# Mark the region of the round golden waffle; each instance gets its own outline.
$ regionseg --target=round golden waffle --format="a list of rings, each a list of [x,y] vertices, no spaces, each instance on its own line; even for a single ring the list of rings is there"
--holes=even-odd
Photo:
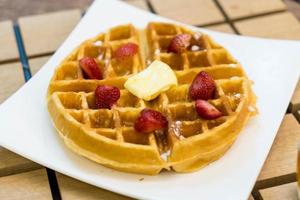
[[[56,129],[68,147],[77,153],[108,167],[123,171],[147,174],[157,174],[163,169],[172,169],[177,172],[190,172],[205,166],[221,157],[228,150],[251,115],[255,114],[255,97],[251,88],[252,83],[247,77],[240,64],[224,48],[217,44],[208,36],[202,33],[195,33],[178,25],[163,23],[153,22],[148,24],[146,30],[138,30],[130,24],[115,27],[104,33],[84,42],[67,57],[57,68],[51,80],[48,91],[48,109]],[[124,84],[130,75],[141,71],[154,60],[159,60],[168,64],[174,71],[178,80],[178,85],[161,94],[152,101],[145,101],[136,97],[124,88]],[[214,120],[205,120],[198,116],[195,110],[194,102],[189,98],[188,91],[190,85],[195,77],[201,71],[205,71],[214,78],[216,85],[216,95],[208,102],[222,112],[223,116]],[[145,107],[157,110],[166,115],[168,122],[168,128],[165,132],[159,131],[148,134],[137,133],[134,128],[134,122]],[[121,94],[120,98],[112,109],[96,109],[94,92],[97,85],[109,85],[119,87]],[[190,49],[181,54],[167,53],[168,46],[173,37],[182,33],[187,33],[193,35],[193,41],[197,41],[198,46],[192,44]],[[98,66],[103,72],[103,80],[97,80],[85,79],[78,60],[86,56],[96,58]],[[130,42],[137,43],[140,51],[124,63],[118,62],[113,56],[113,52],[122,45]]]

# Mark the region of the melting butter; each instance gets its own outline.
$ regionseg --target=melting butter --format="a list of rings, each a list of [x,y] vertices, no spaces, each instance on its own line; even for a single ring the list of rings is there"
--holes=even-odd
[[[177,85],[177,78],[175,74],[171,68],[165,63],[157,60],[156,60],[150,64],[147,68],[139,73],[132,76],[128,78],[124,85],[125,88],[134,95],[138,97],[147,101],[149,101],[157,97],[161,93],[166,91],[172,87]]]

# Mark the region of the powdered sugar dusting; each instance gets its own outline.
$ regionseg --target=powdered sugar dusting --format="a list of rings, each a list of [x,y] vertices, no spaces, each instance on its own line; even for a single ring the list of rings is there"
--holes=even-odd
[[[236,80],[240,78],[238,76],[234,76],[229,79],[234,80]]]
[[[165,152],[160,155],[160,156],[163,160],[167,161],[167,160],[170,155],[171,151],[169,150]]]
[[[199,40],[202,35],[201,33],[195,33],[193,36],[193,37],[195,40]]]
[[[100,53],[98,57],[97,58],[98,60],[102,60],[104,55],[103,53]]]
[[[239,93],[237,93],[233,95],[235,98],[240,99],[241,98],[241,94]]]
[[[237,66],[237,64],[229,64],[229,67],[234,68],[238,67]]]
[[[176,122],[171,124],[173,125],[170,126],[170,128],[176,136],[180,139],[183,139],[179,136],[182,136],[183,137],[181,133],[181,128],[182,122],[180,121],[174,121]]]
[[[98,40],[99,41],[95,41],[93,44],[94,46],[101,47],[103,44],[103,42]]]
[[[156,49],[154,52],[154,54],[158,56],[160,53],[160,49]]]
[[[191,47],[191,51],[196,51],[200,50],[200,47],[198,45],[194,45]]]
[[[252,106],[248,106],[248,111],[251,112],[256,112],[256,108]]]
[[[109,59],[105,59],[104,62],[106,67],[107,66],[109,65]]]

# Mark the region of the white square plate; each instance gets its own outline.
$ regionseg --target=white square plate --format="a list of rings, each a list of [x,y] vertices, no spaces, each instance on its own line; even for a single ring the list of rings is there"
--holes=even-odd
[[[52,126],[46,108],[46,93],[49,81],[57,65],[70,51],[84,40],[104,31],[113,26],[130,22],[139,27],[145,27],[149,21],[170,21],[163,18],[132,7],[122,2],[99,0],[94,2],[82,20],[55,54],[32,79],[10,98],[0,106],[0,145],[36,162],[62,173],[91,184],[116,192],[133,197],[145,199],[228,199],[232,200],[239,199],[247,199],[267,155],[282,119],[299,76],[300,62],[299,56],[300,48],[300,42],[288,41],[269,40],[224,34],[201,29],[209,34],[218,42],[226,48],[241,62],[249,76],[255,82],[254,89],[258,97],[258,107],[261,113],[250,120],[230,150],[219,160],[197,172],[185,174],[179,174],[172,172],[165,172],[155,176],[148,176],[129,174],[111,170],[79,156],[67,149]],[[138,180],[143,177],[143,181]]]

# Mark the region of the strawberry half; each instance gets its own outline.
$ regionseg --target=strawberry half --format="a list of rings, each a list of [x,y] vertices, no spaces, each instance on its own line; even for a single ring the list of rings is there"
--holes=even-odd
[[[151,109],[146,108],[141,111],[140,115],[136,120],[134,126],[135,130],[142,133],[149,133],[154,131],[163,129],[167,127],[168,123],[167,119],[159,112]]]
[[[189,95],[191,99],[195,100],[200,99],[207,100],[213,98],[215,89],[216,88],[215,83],[212,77],[207,73],[203,71],[197,74],[197,75],[194,79],[189,89]]]
[[[200,100],[196,100],[195,105],[196,111],[200,117],[210,120],[218,118],[223,114],[216,108],[208,102],[204,100],[198,99]]]
[[[87,78],[90,79],[99,79],[99,80],[103,78],[102,75],[102,73],[98,67],[98,66],[94,58],[89,57],[85,57],[79,60],[79,64],[81,68],[84,72]]]
[[[106,86],[100,85],[102,86],[98,86],[95,91],[95,104],[98,109],[102,109],[104,108],[111,109],[112,106],[117,102],[120,97],[120,92],[119,88],[111,86]]]
[[[190,41],[192,37],[190,34],[178,34],[172,39],[168,47],[168,52],[179,53],[181,53],[185,51],[190,44]]]
[[[134,43],[130,42],[130,43],[125,44],[121,46],[117,49],[116,50],[114,53],[114,57],[118,60],[120,60],[132,57],[133,56],[138,52],[138,45]]]

